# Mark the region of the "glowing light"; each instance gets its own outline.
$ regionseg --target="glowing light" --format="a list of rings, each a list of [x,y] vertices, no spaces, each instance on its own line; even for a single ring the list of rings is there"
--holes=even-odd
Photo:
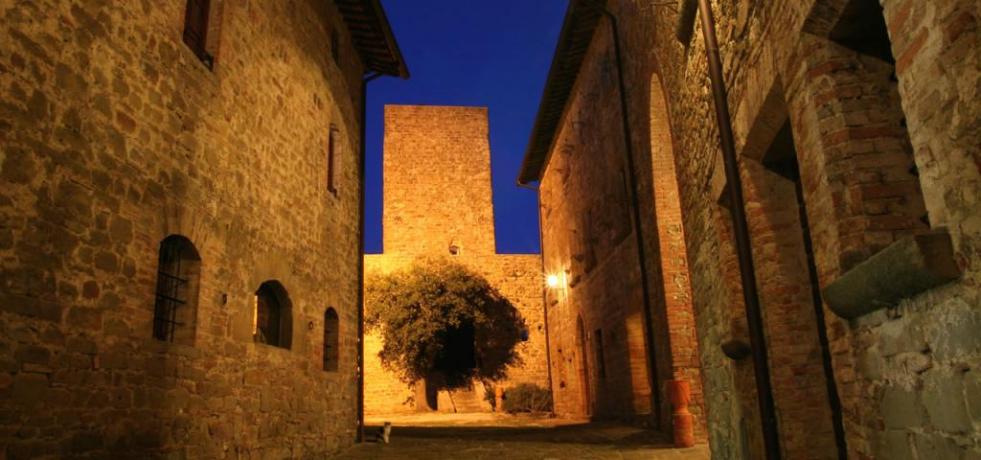
[[[546,277],[546,283],[548,287],[552,288],[556,288],[559,284],[559,278],[556,274],[551,274]]]

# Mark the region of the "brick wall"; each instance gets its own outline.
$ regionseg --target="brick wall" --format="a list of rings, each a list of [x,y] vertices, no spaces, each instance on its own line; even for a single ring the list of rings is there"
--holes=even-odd
[[[487,109],[474,107],[386,106],[385,115],[383,234],[385,253],[365,256],[366,283],[374,276],[406,268],[419,257],[447,257],[470,268],[484,277],[518,309],[529,331],[529,340],[518,345],[521,362],[507,370],[507,379],[497,384],[506,387],[525,382],[548,388],[548,377],[542,297],[543,280],[540,255],[497,254],[495,247]],[[415,391],[382,366],[377,356],[383,345],[379,333],[370,333],[366,336],[365,359],[365,410],[367,415],[375,416],[416,411]],[[466,391],[440,392],[437,403],[438,411],[469,412],[490,411],[491,407],[484,399],[483,383],[475,382],[474,389]],[[450,253],[451,244],[459,249],[455,256]]]
[[[633,115],[644,123],[631,128],[646,145],[633,147],[639,170],[631,172],[626,161],[621,109],[618,103],[599,104],[595,101],[618,101],[617,66],[609,27],[602,24],[594,37],[559,130],[540,189],[545,267],[547,273],[564,273],[566,284],[552,292],[548,305],[554,393],[560,414],[632,419],[651,425],[669,426],[671,409],[664,393],[665,381],[677,379],[691,383],[693,411],[697,435],[704,438],[704,409],[683,228],[673,156],[673,139],[667,107],[659,80],[649,72],[643,82],[627,88],[645,88],[643,101],[651,103]],[[646,272],[642,271],[631,207],[631,182],[637,181],[641,207],[643,242],[647,256]],[[603,335],[605,377],[600,373],[597,352],[597,330]],[[650,313],[645,306],[642,276],[650,285]],[[652,377],[650,359],[656,362],[656,374]],[[578,322],[582,321],[585,336],[581,338]]]
[[[335,8],[316,2],[213,2],[208,48],[215,57],[214,71],[208,70],[181,40],[185,2],[7,2],[0,6],[0,93],[0,296],[0,458],[79,457],[321,457],[353,443],[356,425],[356,346],[358,234],[358,87],[362,69]],[[169,344],[151,338],[159,244],[170,234],[182,234],[194,244],[201,258],[195,327],[189,344]],[[253,343],[252,324],[255,291],[266,280],[279,280],[292,300],[292,350]],[[340,316],[340,371],[322,371],[323,314],[330,305]],[[326,192],[327,132],[331,123],[339,127],[338,195]],[[342,60],[338,67],[325,49],[331,29],[341,28]]]
[[[976,447],[978,430],[966,421],[971,418],[973,371],[956,372],[956,362],[977,364],[977,341],[943,324],[977,324],[969,305],[977,305],[975,261],[978,204],[965,196],[978,194],[978,167],[964,136],[978,125],[963,118],[979,110],[960,89],[976,80],[977,49],[966,44],[977,37],[976,13],[969,13],[969,2],[947,2],[942,6],[900,1],[884,2],[898,82],[890,84],[890,65],[846,50],[827,39],[846,2],[768,3],[748,1],[714,1],[738,149],[748,170],[777,130],[783,116],[772,100],[785,100],[801,167],[804,195],[821,287],[826,286],[844,271],[902,235],[927,229],[919,217],[927,210],[931,228],[947,227],[955,241],[955,249],[966,272],[960,281],[918,296],[891,312],[880,311],[849,323],[824,310],[850,455],[857,458],[947,458]],[[703,344],[717,337],[712,325],[722,323],[725,311],[715,305],[730,303],[733,296],[715,288],[724,275],[716,267],[719,231],[711,231],[721,176],[717,138],[705,79],[704,52],[698,28],[692,44],[682,49],[670,35],[675,17],[663,10],[650,16],[661,26],[646,40],[665,70],[664,83],[677,102],[671,106],[683,155],[676,156],[692,274],[693,295]],[[732,406],[714,396],[709,405],[714,456],[722,459],[741,456],[727,441],[739,435],[739,426],[713,414]],[[765,257],[766,245],[759,232],[768,222],[750,211],[758,281],[765,291],[765,265],[787,256],[787,248]],[[706,370],[706,394],[738,392],[739,385]],[[786,433],[793,421],[780,419],[783,446],[788,452],[802,435],[809,436],[813,425]],[[702,347],[702,365],[713,370],[721,356]],[[774,334],[767,325],[772,368],[778,365]],[[755,184],[751,177],[744,183],[749,201]],[[938,149],[954,153],[942,159],[933,156]],[[785,413],[789,405],[777,399],[778,413]],[[807,400],[807,393],[799,393],[795,405]],[[628,2],[621,2],[621,11],[631,11]],[[779,368],[770,377],[778,384]],[[919,173],[911,170],[911,154]]]
[[[954,241],[955,258],[965,271],[960,280],[901,302],[900,306],[846,321],[823,309],[836,388],[841,400],[849,458],[956,458],[978,454],[977,371],[981,351],[977,331],[979,204],[981,177],[977,149],[978,16],[971,1],[925,2],[890,0],[881,2],[896,64],[859,54],[829,39],[848,2],[844,0],[775,1],[713,0],[733,125],[746,187],[757,279],[762,291],[774,387],[789,386],[806,374],[820,380],[816,312],[807,306],[807,284],[799,272],[777,268],[790,263],[799,269],[801,258],[790,205],[773,196],[758,162],[785,121],[791,122],[820,288],[825,287],[849,269],[904,235],[944,228]],[[760,454],[752,363],[727,359],[718,347],[726,339],[746,336],[744,313],[725,211],[717,203],[725,183],[701,31],[697,22],[692,43],[680,44],[674,35],[678,15],[672,8],[647,2],[611,1],[608,6],[618,18],[623,48],[632,149],[639,171],[638,186],[648,266],[661,266],[661,209],[657,209],[658,165],[650,149],[659,136],[650,126],[650,78],[655,72],[663,82],[671,131],[704,394],[708,432],[714,458],[757,458]],[[594,50],[609,46],[609,32],[600,27],[581,73],[541,187],[546,269],[575,255],[576,223],[590,206],[577,189],[601,190],[603,180],[612,181],[623,156],[614,110],[616,96],[613,86],[598,63],[611,58]],[[782,447],[787,458],[826,458],[835,443],[828,439],[830,410],[822,406],[822,382],[805,391],[782,392],[776,388]],[[568,376],[575,359],[556,362],[554,348],[574,346],[575,314],[561,326],[550,311],[549,318],[553,348],[553,371],[558,386],[559,365]],[[606,292],[627,290],[637,260],[614,263],[625,271]],[[813,365],[794,374],[780,353],[788,353]],[[603,302],[615,318],[621,301],[604,298]],[[800,337],[796,348],[781,347],[793,333]],[[671,348],[658,333],[654,351]],[[603,164],[606,180],[590,175]],[[583,400],[573,386],[567,401]],[[777,215],[787,215],[783,227],[774,224]],[[602,257],[616,257],[617,251],[604,249]],[[779,295],[780,285],[797,290]],[[666,368],[661,354],[657,372]],[[583,309],[571,300],[569,310]]]

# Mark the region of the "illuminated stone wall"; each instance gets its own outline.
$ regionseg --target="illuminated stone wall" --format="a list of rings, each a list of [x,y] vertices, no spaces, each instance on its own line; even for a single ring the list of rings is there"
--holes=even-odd
[[[355,441],[357,400],[358,199],[359,89],[363,67],[332,1],[260,2],[212,1],[208,48],[215,60],[210,71],[181,40],[186,1],[147,2],[32,1],[0,2],[0,255],[0,458],[324,458]],[[200,286],[186,344],[168,343],[151,338],[160,241],[174,233],[188,238],[200,254]],[[292,348],[287,350],[253,342],[254,293],[265,280],[279,280],[292,302]],[[340,319],[339,371],[326,373],[321,365],[324,310],[335,307]],[[333,123],[338,132],[336,195],[326,189],[328,131]],[[328,46],[333,29],[340,33],[340,61],[335,64]]]
[[[542,299],[543,280],[540,256],[534,255],[497,254],[495,246],[487,109],[469,107],[387,106],[385,110],[383,238],[385,253],[365,256],[366,278],[407,267],[418,257],[447,257],[470,268],[483,276],[519,309],[529,331],[529,340],[517,345],[522,363],[509,369],[507,379],[499,384],[504,387],[526,382],[548,388],[547,364]],[[380,336],[368,333],[365,344],[365,411],[368,416],[416,411],[415,403],[405,404],[416,393],[392,373],[383,369],[377,355],[382,345]],[[438,411],[475,412],[492,410],[484,400],[484,389],[478,382],[472,391],[441,392],[438,401]],[[450,246],[457,248],[457,255],[450,254]]]

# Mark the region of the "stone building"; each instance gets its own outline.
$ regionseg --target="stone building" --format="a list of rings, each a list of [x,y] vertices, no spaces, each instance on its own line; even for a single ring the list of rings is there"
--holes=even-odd
[[[27,2],[0,1],[0,346],[0,458],[66,457],[105,458],[320,458],[354,442],[358,426],[358,348],[361,188],[362,76],[369,73],[408,75],[379,2],[364,0],[257,2],[217,0],[91,2],[46,0]]]
[[[545,388],[549,386],[542,298],[544,282],[539,254],[497,254],[493,213],[488,114],[486,107],[385,106],[383,177],[383,254],[365,255],[365,269],[369,282],[372,274],[382,274],[405,268],[421,257],[447,257],[483,276],[513,304],[525,321],[528,332],[527,340],[517,345],[521,362],[507,370],[507,378],[496,385],[507,387],[520,383],[532,383]],[[414,390],[382,367],[378,354],[383,344],[378,332],[365,335],[365,414],[385,415],[434,409],[443,412],[485,412],[493,409],[485,399],[483,384],[477,381],[472,390],[427,394],[420,382]]]
[[[728,107],[719,121],[731,124],[743,202],[734,200],[727,181],[702,23],[683,12],[698,1],[571,1],[519,182],[539,183],[544,269],[560,278],[546,302],[554,398],[559,413],[619,417],[646,416],[668,429],[672,412],[664,392],[673,381],[690,383],[696,438],[709,440],[714,458],[764,458],[769,432],[783,458],[961,459],[981,456],[981,158],[979,151],[981,59],[977,3],[972,0],[803,0],[799,1],[715,0],[711,4]],[[734,223],[735,209],[745,210],[749,238],[740,239]],[[746,285],[762,316],[754,322],[743,299]],[[775,416],[760,418],[770,400]]]

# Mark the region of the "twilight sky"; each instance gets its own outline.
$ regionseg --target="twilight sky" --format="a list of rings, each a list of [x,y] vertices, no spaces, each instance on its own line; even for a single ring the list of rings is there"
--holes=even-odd
[[[382,178],[383,104],[401,104],[489,106],[492,173],[498,253],[539,253],[537,204],[534,191],[517,188],[514,184],[529,137],[567,4],[567,0],[383,0],[383,4],[410,71],[411,79],[403,80],[388,77],[375,80],[369,86],[367,133],[366,208],[365,249],[368,254],[382,251]]]

